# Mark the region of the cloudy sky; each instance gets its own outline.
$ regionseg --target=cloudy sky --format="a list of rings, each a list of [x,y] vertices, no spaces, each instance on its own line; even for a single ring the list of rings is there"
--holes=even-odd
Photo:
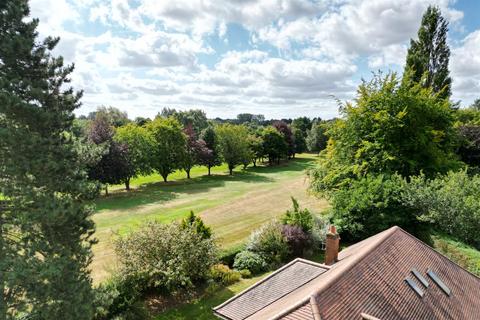
[[[429,2],[438,5],[450,23],[449,42],[452,52],[450,68],[453,79],[453,100],[462,100],[462,105],[467,105],[480,96],[480,0],[437,1],[412,0],[130,0],[31,0],[31,15],[40,19],[39,35],[61,36],[61,41],[55,52],[64,56],[67,62],[75,62],[76,68],[72,78],[75,88],[84,90],[83,106],[77,113],[86,114],[100,105],[111,105],[128,112],[130,117],[143,116],[152,117],[165,106],[182,109],[203,108],[209,117],[232,117],[243,112],[264,114],[268,118],[296,117],[305,115],[330,118],[338,114],[335,99],[347,100],[354,97],[356,87],[362,78],[368,79],[375,70],[392,70],[401,72],[410,38],[415,37],[423,13]]]

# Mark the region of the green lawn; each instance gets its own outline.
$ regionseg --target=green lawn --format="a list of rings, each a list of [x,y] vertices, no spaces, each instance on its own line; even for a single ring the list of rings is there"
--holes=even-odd
[[[475,274],[480,277],[480,251],[476,250],[475,248],[453,239],[451,237],[440,234],[436,234],[431,238],[433,238],[434,248],[464,268]]]
[[[134,190],[127,192],[122,190],[122,186],[111,186],[111,196],[101,198],[96,202],[97,212],[93,217],[97,227],[96,236],[99,241],[94,247],[94,260],[92,264],[93,278],[97,281],[104,279],[113,268],[115,259],[112,247],[112,240],[119,234],[124,234],[136,228],[146,221],[155,219],[164,222],[182,219],[191,210],[198,214],[212,227],[219,244],[225,249],[240,245],[249,236],[250,232],[268,220],[284,213],[291,205],[290,197],[293,196],[299,200],[300,204],[316,212],[324,210],[328,205],[326,201],[317,199],[307,193],[308,184],[304,171],[315,163],[316,155],[302,154],[295,159],[279,166],[262,166],[245,170],[237,167],[233,176],[229,176],[226,166],[217,167],[212,170],[212,176],[206,176],[207,170],[203,167],[192,168],[192,179],[186,180],[184,172],[176,172],[169,177],[170,182],[164,183],[158,174],[135,179],[130,183]]]
[[[169,310],[155,317],[156,320],[183,320],[196,319],[201,320],[212,319],[219,319],[213,315],[212,308],[222,303],[231,297],[257,282],[261,280],[264,277],[268,275],[268,273],[249,279],[242,279],[238,282],[225,288],[223,288],[209,295],[205,295],[189,303]]]

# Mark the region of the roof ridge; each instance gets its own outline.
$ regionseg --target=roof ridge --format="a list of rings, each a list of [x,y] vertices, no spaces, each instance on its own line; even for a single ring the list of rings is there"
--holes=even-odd
[[[348,271],[361,261],[377,248],[381,244],[385,242],[389,238],[397,231],[402,230],[399,226],[394,226],[378,234],[374,235],[359,242],[357,244],[368,241],[367,240],[377,236],[379,237],[376,241],[369,246],[368,249],[360,253],[351,260],[337,268],[333,268],[328,271],[336,273],[320,285],[320,287],[299,302],[284,309],[271,318],[271,320],[275,320],[280,318],[286,314],[310,301],[310,297],[312,296],[316,297],[326,290],[336,282],[344,273]]]

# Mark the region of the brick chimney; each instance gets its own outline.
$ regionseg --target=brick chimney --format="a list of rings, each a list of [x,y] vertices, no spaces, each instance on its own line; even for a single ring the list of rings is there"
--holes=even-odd
[[[327,265],[331,265],[338,261],[339,243],[340,237],[338,234],[334,225],[331,225],[328,232],[326,236],[325,263]]]

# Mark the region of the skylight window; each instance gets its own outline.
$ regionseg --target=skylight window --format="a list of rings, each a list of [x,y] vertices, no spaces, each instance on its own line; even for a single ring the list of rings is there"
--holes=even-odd
[[[428,269],[427,272],[428,276],[445,292],[449,297],[451,292],[450,290],[440,278],[432,271]]]
[[[411,271],[420,282],[426,287],[430,286],[429,285],[429,284],[425,278],[417,271],[418,270],[414,268],[414,269],[411,270]]]
[[[424,293],[411,278],[406,278],[405,280],[410,287],[421,297],[425,296],[424,295]]]

